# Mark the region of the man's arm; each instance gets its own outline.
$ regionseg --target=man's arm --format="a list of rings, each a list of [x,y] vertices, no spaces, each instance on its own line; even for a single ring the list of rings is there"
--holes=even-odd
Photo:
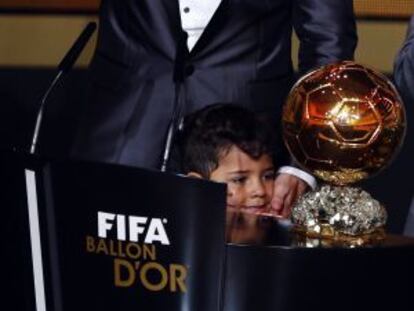
[[[396,86],[399,91],[401,96],[405,103],[406,110],[408,116],[412,115],[412,103],[414,100],[414,30],[414,15],[413,15],[408,26],[407,32],[405,40],[394,61],[394,81]],[[404,231],[404,235],[410,236],[414,237],[414,195],[412,200],[405,223]],[[408,154],[413,146],[411,139],[406,139],[404,148],[406,153]],[[412,137],[410,127],[406,137]]]
[[[357,41],[357,37],[355,19],[352,0],[294,0],[292,17],[295,30],[300,41],[299,58],[299,73],[300,75],[318,67],[341,60],[353,60]],[[317,182],[310,176],[304,178],[286,168],[276,177],[272,203],[272,207],[280,216],[289,217],[292,206],[295,202],[309,187],[315,188]],[[300,171],[294,168],[289,168],[292,170]]]
[[[357,41],[357,36],[355,19],[352,0],[295,0],[293,6],[293,23],[295,30],[300,42],[299,55],[299,73],[302,74],[312,69],[340,60],[353,60]]]
[[[405,41],[396,58],[394,64],[394,81],[402,96],[406,102],[412,102],[414,99],[414,89],[413,85],[414,81],[414,15],[411,19],[407,32],[407,35]]]

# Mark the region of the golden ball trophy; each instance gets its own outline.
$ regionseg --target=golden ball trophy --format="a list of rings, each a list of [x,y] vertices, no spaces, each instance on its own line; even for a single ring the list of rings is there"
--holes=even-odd
[[[301,241],[323,241],[322,245],[342,245],[355,246],[371,244],[384,238],[387,215],[385,208],[376,200],[363,190],[349,185],[375,175],[390,163],[401,146],[404,138],[406,126],[405,111],[400,97],[394,86],[385,76],[368,68],[350,61],[346,61],[325,66],[309,73],[298,81],[291,90],[284,108],[282,121],[284,141],[292,156],[301,167],[327,183],[316,190],[301,197],[292,210],[291,218],[296,234]]]

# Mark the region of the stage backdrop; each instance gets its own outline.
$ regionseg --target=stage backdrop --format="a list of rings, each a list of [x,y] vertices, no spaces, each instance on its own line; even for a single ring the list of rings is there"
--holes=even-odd
[[[99,6],[100,0],[2,0],[0,4],[0,9],[35,10],[50,10],[70,12],[71,11],[80,12],[84,11],[95,12]],[[360,17],[365,18],[406,18],[414,12],[414,0],[354,0],[356,14]]]

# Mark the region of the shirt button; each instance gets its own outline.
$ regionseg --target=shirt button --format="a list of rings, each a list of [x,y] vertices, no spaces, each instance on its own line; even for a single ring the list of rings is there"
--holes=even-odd
[[[190,12],[190,8],[188,7],[186,7],[183,9],[184,13],[189,13]]]

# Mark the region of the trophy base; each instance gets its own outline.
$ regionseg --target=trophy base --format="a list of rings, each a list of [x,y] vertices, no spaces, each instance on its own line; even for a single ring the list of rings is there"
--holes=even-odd
[[[368,193],[359,188],[324,185],[316,191],[309,192],[300,198],[292,210],[291,219],[297,233],[312,238],[318,238],[342,241],[357,240],[361,241],[374,239],[375,240],[385,234],[383,229],[386,223],[387,215],[385,208]]]
[[[336,231],[329,225],[322,225],[322,232],[318,234],[307,230],[303,227],[299,226],[295,226],[291,229],[293,234],[292,241],[295,246],[311,248],[320,247],[349,247],[376,246],[381,245],[384,241],[386,236],[384,228],[380,228],[369,234],[363,234],[355,236],[343,234]]]

